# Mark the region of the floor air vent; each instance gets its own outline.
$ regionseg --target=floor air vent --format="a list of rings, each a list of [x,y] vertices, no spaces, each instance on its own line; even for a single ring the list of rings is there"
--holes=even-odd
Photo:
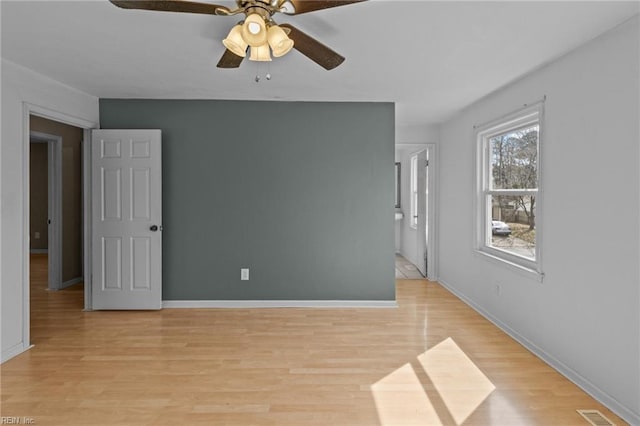
[[[600,411],[596,410],[577,410],[577,412],[583,416],[591,425],[596,426],[616,426],[612,422],[603,415]]]

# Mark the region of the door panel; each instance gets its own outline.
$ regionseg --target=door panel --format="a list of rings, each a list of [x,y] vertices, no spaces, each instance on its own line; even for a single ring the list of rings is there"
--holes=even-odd
[[[159,130],[94,130],[92,134],[92,148],[93,272],[92,295],[93,309],[161,309],[162,220],[161,203],[161,135]]]
[[[131,188],[130,190],[132,195],[131,212],[130,216],[132,220],[150,220],[150,176],[149,169],[131,169]]]
[[[102,239],[102,266],[101,264],[102,274],[103,290],[122,290],[122,242],[121,238],[107,238],[103,237]]]
[[[117,221],[121,220],[122,203],[121,190],[121,169],[107,169],[101,168],[102,182],[102,189],[101,193],[102,219],[103,221],[112,220]]]
[[[150,255],[151,239],[144,237],[131,238],[132,266],[131,277],[133,290],[150,290]]]

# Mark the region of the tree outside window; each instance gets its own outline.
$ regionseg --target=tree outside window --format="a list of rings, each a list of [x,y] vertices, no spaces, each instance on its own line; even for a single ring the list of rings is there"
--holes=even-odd
[[[537,165],[539,125],[529,127],[497,135],[489,139],[491,160],[491,221],[500,221],[506,223],[511,231],[508,235],[506,231],[502,233],[492,231],[491,245],[535,260],[535,207],[538,182],[538,170]],[[509,195],[517,190],[526,190],[527,194],[520,193],[516,195]]]

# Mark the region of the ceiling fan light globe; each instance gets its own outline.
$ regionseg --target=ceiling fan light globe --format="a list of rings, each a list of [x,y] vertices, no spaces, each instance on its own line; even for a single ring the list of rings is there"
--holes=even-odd
[[[272,61],[271,57],[268,44],[266,43],[260,46],[251,47],[251,53],[249,59],[252,61],[257,61],[261,62]]]
[[[244,40],[242,36],[242,25],[237,25],[232,28],[227,37],[227,38],[222,41],[223,45],[229,50],[238,56],[243,57],[247,56],[246,55],[247,44]]]
[[[294,43],[280,27],[274,25],[269,28],[268,33],[268,42],[273,52],[273,57],[280,57],[288,53],[293,47]]]
[[[252,47],[257,47],[266,43],[267,39],[267,32],[265,20],[259,14],[254,13],[249,15],[248,15],[242,27],[242,37],[247,44]]]
[[[261,29],[260,25],[258,23],[254,22],[250,22],[247,27],[248,31],[252,34],[254,35],[258,35],[260,33]]]
[[[275,46],[272,49],[274,58],[275,57],[280,57],[286,55],[293,48],[294,44],[295,43],[291,40],[286,40]]]
[[[230,51],[236,55],[242,57],[246,57],[246,48],[244,49],[238,45],[226,39],[224,40],[223,41],[223,45]]]

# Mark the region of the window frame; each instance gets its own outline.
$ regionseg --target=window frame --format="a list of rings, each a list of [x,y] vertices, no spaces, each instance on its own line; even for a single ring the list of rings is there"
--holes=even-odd
[[[475,128],[476,171],[475,180],[476,189],[474,210],[475,218],[475,250],[477,254],[530,276],[542,281],[544,275],[542,271],[543,195],[542,150],[544,134],[544,105],[542,101],[531,105],[526,105],[520,109]],[[528,189],[520,190],[491,189],[491,150],[490,141],[492,137],[538,124],[537,183],[537,190]],[[490,200],[492,196],[501,195],[531,195],[536,194],[536,224],[535,259],[522,256],[491,246],[491,224],[492,216]]]

